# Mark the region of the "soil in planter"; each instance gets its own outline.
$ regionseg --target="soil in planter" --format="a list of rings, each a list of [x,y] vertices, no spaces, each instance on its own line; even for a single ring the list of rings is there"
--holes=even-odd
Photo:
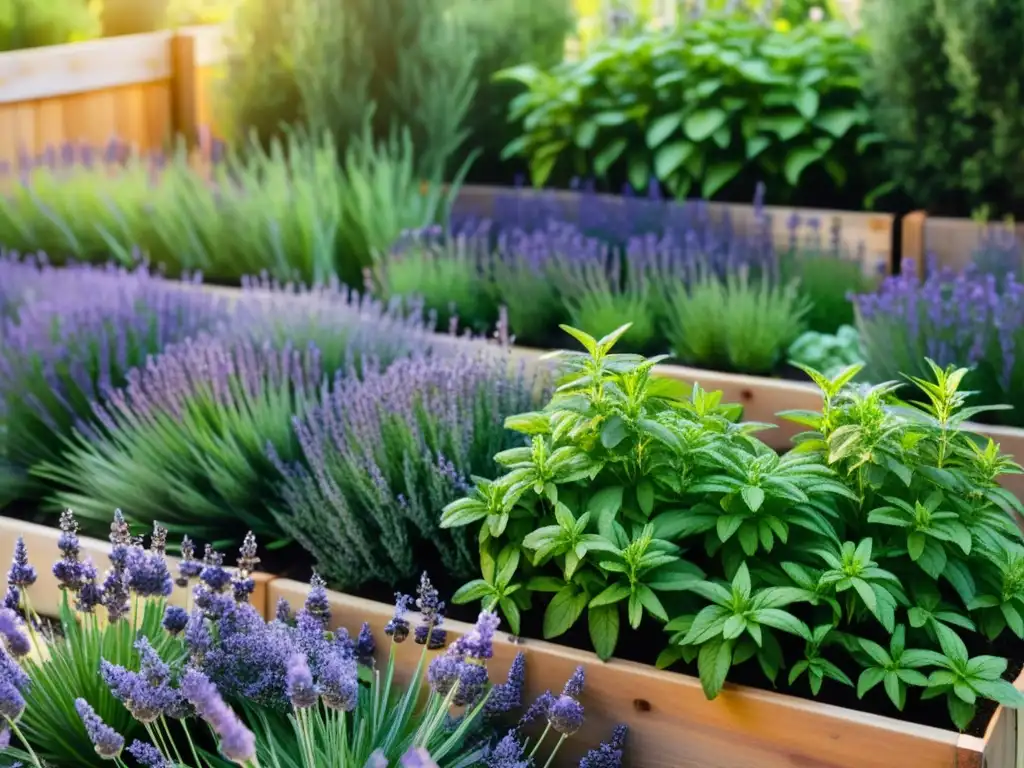
[[[906,708],[902,713],[896,710],[880,684],[863,698],[857,699],[856,688],[826,679],[818,696],[810,692],[806,673],[792,686],[787,685],[788,668],[781,670],[775,687],[766,678],[756,660],[752,659],[730,670],[728,683],[791,695],[855,710],[948,730],[953,729],[944,697],[922,702],[919,698],[920,689],[910,689]],[[630,630],[624,621],[615,657],[653,666],[659,653],[665,648],[668,635],[646,620],[639,630]],[[961,633],[972,655],[989,654],[1011,659],[1003,678],[1013,683],[1024,668],[1021,642],[1007,630],[994,644],[973,633]],[[585,620],[581,619],[570,631],[552,642],[587,651],[592,651]],[[966,733],[982,737],[997,707],[995,702],[979,699],[976,717]],[[543,605],[523,613],[522,637],[542,638]],[[776,632],[789,666],[803,658],[803,641],[785,633]],[[835,663],[856,683],[861,670],[840,648],[827,657]],[[475,620],[477,606],[452,606],[448,613],[454,619],[470,622]],[[875,633],[864,632],[868,627],[858,629],[858,635],[874,640],[888,649],[889,638],[880,625]],[[698,677],[697,663],[671,666],[672,671]]]

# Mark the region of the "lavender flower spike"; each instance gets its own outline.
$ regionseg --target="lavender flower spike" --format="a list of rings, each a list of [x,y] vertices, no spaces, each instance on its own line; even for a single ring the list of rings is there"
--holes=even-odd
[[[563,695],[570,696],[574,698],[579,698],[583,690],[585,679],[585,671],[583,666],[578,666],[567,682],[563,690]]]
[[[591,750],[581,760],[578,768],[622,768],[623,748],[627,732],[627,725],[617,725],[614,730],[611,742],[602,743],[597,749]]]
[[[398,593],[396,593],[395,600],[395,610],[392,618],[385,627],[385,633],[392,638],[395,643],[401,643],[408,637],[409,631],[409,621],[404,617],[412,600],[411,596]]]
[[[197,712],[210,726],[220,739],[219,747],[225,757],[243,765],[256,757],[255,738],[253,734],[224,702],[215,686],[204,674],[194,669],[189,669],[181,680],[181,692],[195,708]]]
[[[174,764],[165,758],[162,753],[151,744],[136,740],[128,747],[128,751],[139,764],[145,768],[174,768]]]
[[[310,582],[310,591],[305,601],[304,608],[307,613],[318,620],[322,628],[326,628],[331,616],[329,602],[326,589],[326,583],[320,575],[314,572]]]
[[[286,686],[289,699],[296,710],[309,708],[315,705],[319,697],[319,692],[313,682],[312,674],[305,655],[301,653],[294,653],[288,660],[286,670]]]
[[[56,578],[60,589],[76,592],[81,588],[83,580],[82,567],[79,561],[80,547],[78,536],[78,525],[71,510],[67,509],[61,515],[59,524],[61,532],[58,542],[58,546],[63,556],[53,565],[52,572]]]
[[[529,768],[531,761],[523,756],[523,747],[517,736],[517,732],[513,729],[494,746],[485,759],[486,768]]]
[[[367,666],[372,666],[373,664],[376,647],[375,641],[369,623],[364,622],[358,635],[355,648],[355,653],[358,663]]]
[[[444,619],[445,603],[439,599],[438,591],[432,584],[426,572],[421,575],[416,605],[421,614],[421,624],[415,629],[415,642],[421,645],[426,644],[429,650],[436,650],[444,647],[446,639],[446,632],[439,628]]]
[[[195,552],[194,544],[188,536],[184,536],[181,545],[181,558],[178,568],[178,576],[175,581],[176,585],[181,588],[187,588],[192,580],[198,578],[202,570],[202,564],[194,558]]]
[[[11,567],[8,573],[8,584],[24,589],[35,583],[37,576],[35,569],[30,565],[26,546],[22,537],[17,538]]]
[[[577,732],[584,722],[584,711],[582,705],[575,699],[566,695],[562,695],[552,703],[547,713],[548,721],[553,730],[566,736],[570,736]]]
[[[113,760],[119,757],[124,747],[124,738],[112,728],[104,723],[84,698],[78,698],[75,702],[75,707],[86,729],[89,739],[93,743],[96,753],[104,759]]]
[[[499,617],[494,612],[484,611],[479,614],[478,620],[473,631],[459,639],[458,643],[462,651],[469,657],[482,661],[493,658],[493,638],[500,621]]]
[[[25,701],[21,693],[15,683],[7,679],[0,678],[0,716],[12,721],[16,721],[23,714],[25,707]],[[21,669],[15,664],[16,669]]]
[[[0,634],[4,639],[7,650],[16,658],[27,655],[31,649],[31,645],[28,639],[22,632],[22,622],[19,616],[12,610],[3,607],[0,611]]]

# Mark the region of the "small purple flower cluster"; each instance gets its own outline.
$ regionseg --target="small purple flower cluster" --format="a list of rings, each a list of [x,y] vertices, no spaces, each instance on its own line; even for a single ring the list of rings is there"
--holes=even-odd
[[[450,357],[417,357],[400,360],[387,367],[367,362],[362,374],[338,378],[322,392],[318,403],[293,423],[303,461],[290,464],[275,452],[271,454],[284,479],[279,489],[288,513],[279,516],[286,531],[315,556],[317,569],[333,584],[348,587],[370,579],[390,583],[416,573],[414,546],[431,545],[439,550],[445,567],[458,574],[475,571],[475,551],[462,533],[439,530],[435,511],[466,491],[469,476],[493,473],[493,455],[518,439],[503,428],[506,416],[533,409],[546,394],[539,382],[510,365],[505,356],[484,350],[479,354]]]
[[[10,459],[24,468],[59,455],[58,444],[79,422],[90,419],[89,404],[124,383],[127,372],[167,345],[188,338],[205,329],[213,329],[229,317],[226,302],[204,291],[188,290],[164,280],[142,267],[132,270],[114,267],[68,266],[60,269],[8,257],[0,260],[0,286],[10,280],[22,286],[19,294],[25,299],[15,318],[1,319],[3,344],[0,356],[0,413],[7,422]],[[191,275],[184,280],[191,285],[199,280]]]
[[[970,388],[980,390],[990,402],[1024,403],[1019,396],[1024,390],[1024,286],[1011,271],[1001,281],[996,275],[969,268],[960,272],[932,267],[924,278],[917,275],[913,263],[906,262],[899,276],[887,278],[876,293],[854,296],[863,351],[867,365],[866,376],[878,381],[900,378],[900,374],[922,375],[925,356],[942,366],[951,364],[978,369]]]

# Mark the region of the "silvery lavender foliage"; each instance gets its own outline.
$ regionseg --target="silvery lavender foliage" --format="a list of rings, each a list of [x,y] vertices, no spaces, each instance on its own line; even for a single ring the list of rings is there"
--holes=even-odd
[[[1014,410],[995,414],[1020,426],[1024,389],[1024,285],[1010,272],[1001,283],[995,275],[982,273],[972,268],[959,272],[931,267],[923,278],[916,274],[914,264],[906,262],[899,276],[887,278],[876,293],[855,296],[862,351],[866,363],[865,378],[875,381],[898,379],[903,374],[929,377],[923,363],[926,356],[941,366],[952,365],[975,368],[968,376],[967,388],[978,391],[983,404],[1007,403],[1015,406]]]
[[[128,371],[168,345],[217,326],[229,316],[225,302],[207,292],[188,290],[160,278],[143,267],[132,270],[112,267],[70,266],[59,269],[36,264],[25,275],[26,264],[9,258],[0,260],[0,285],[11,279],[25,285],[30,298],[21,305],[16,318],[1,319],[0,372],[0,419],[5,425],[6,456],[13,467],[24,472],[43,461],[59,458],[62,439],[70,435],[78,422],[91,418],[91,403],[112,388],[123,385]],[[198,283],[198,277],[188,277],[185,283]]]
[[[58,464],[49,464],[38,473],[66,488],[56,497],[73,499],[79,515],[104,520],[110,507],[118,503],[130,512],[130,520],[148,526],[173,512],[174,530],[207,539],[240,538],[247,529],[268,540],[275,541],[282,535],[267,507],[274,499],[272,480],[276,472],[265,451],[269,442],[282,457],[293,458],[295,444],[290,421],[315,393],[322,379],[319,350],[312,346],[301,348],[243,337],[224,338],[203,334],[171,346],[128,374],[126,387],[109,392],[105,402],[94,405],[95,424],[83,429]],[[202,448],[196,444],[197,435],[202,435]]]
[[[418,567],[417,548],[435,546],[445,567],[454,574],[475,572],[475,545],[463,533],[439,530],[437,510],[458,496],[472,475],[493,476],[493,454],[517,443],[517,438],[503,428],[505,417],[535,408],[546,395],[540,382],[511,365],[504,355],[482,348],[478,354],[400,360],[387,367],[367,364],[363,378],[336,378],[305,415],[293,421],[302,459],[292,463],[271,453],[283,479],[278,490],[286,505],[276,517],[283,529],[315,557],[315,567],[333,586],[348,587],[368,581],[391,583],[413,575]]]

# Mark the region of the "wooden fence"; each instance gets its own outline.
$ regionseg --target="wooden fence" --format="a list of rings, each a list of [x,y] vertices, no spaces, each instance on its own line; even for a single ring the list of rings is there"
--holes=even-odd
[[[165,148],[174,136],[195,137],[198,126],[216,126],[212,105],[213,81],[224,58],[223,32],[219,26],[209,26],[125,36],[0,54],[0,163],[13,164],[42,157],[46,151],[70,145],[101,146],[116,137],[141,153]]]

